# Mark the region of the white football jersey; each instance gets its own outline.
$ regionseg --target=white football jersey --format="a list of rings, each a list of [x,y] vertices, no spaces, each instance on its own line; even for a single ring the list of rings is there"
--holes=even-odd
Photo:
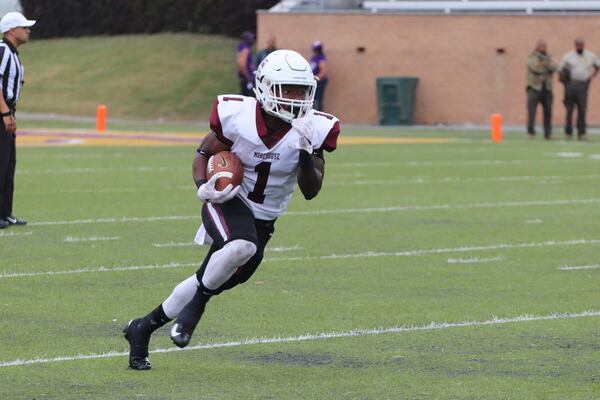
[[[299,166],[299,151],[292,147],[299,141],[299,134],[290,126],[269,135],[261,113],[261,107],[255,98],[235,95],[223,95],[218,97],[210,119],[212,129],[223,142],[230,144],[232,152],[240,158],[244,167],[244,177],[239,196],[254,213],[255,219],[272,220],[284,213],[297,183],[297,173]],[[331,152],[336,148],[338,135],[340,131],[339,120],[331,115],[313,110],[307,115],[314,129],[313,146],[314,150],[321,149]]]

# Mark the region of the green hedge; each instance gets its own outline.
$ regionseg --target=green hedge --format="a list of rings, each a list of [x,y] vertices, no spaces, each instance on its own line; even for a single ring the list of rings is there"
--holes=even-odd
[[[256,31],[256,10],[269,8],[276,4],[277,0],[129,0],[21,0],[23,11],[28,18],[40,20],[36,25],[34,35],[39,38],[126,34],[140,33],[177,32],[196,32],[237,36],[244,31]]]

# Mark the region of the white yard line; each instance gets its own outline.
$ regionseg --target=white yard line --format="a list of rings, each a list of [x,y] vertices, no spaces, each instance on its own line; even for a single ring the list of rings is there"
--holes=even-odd
[[[296,261],[321,260],[358,258],[381,257],[404,257],[417,256],[431,254],[439,254],[461,252],[483,251],[505,249],[535,248],[544,247],[582,245],[591,245],[600,244],[600,239],[576,239],[578,240],[537,242],[510,244],[499,244],[472,246],[467,246],[452,248],[440,248],[413,250],[394,252],[367,252],[348,254],[335,254],[323,256],[294,257],[280,258],[268,258],[263,261]]]
[[[585,155],[583,153],[579,152],[559,152],[557,153],[552,153],[548,154],[550,155],[563,158],[581,158]]]
[[[34,233],[30,231],[24,232],[15,232],[7,231],[9,232],[3,231],[5,232],[0,232],[0,237],[4,237],[23,236],[29,236],[33,234]]]
[[[497,256],[499,257],[487,258],[479,258],[475,257],[466,259],[460,258],[449,258],[447,262],[450,264],[463,264],[482,263],[498,261],[505,259],[501,256]]]
[[[505,243],[488,245],[466,246],[451,248],[418,249],[394,252],[366,252],[346,254],[334,254],[319,256],[278,257],[266,258],[262,262],[299,261],[348,259],[354,258],[391,257],[408,257],[425,255],[430,254],[438,254],[509,249],[583,245],[591,245],[600,244],[600,239],[576,239],[578,240],[560,241],[554,241],[508,244]],[[12,278],[42,276],[53,276],[71,274],[102,272],[123,271],[155,269],[177,268],[193,266],[199,266],[200,260],[198,262],[186,263],[171,263],[160,265],[132,266],[102,267],[88,267],[70,270],[56,271],[28,272],[0,272],[0,279],[5,278]]]
[[[556,268],[559,270],[583,270],[596,269],[600,268],[600,264],[595,264],[593,265],[571,266],[566,265],[562,267]]]
[[[79,242],[88,242],[103,241],[107,241],[118,240],[121,238],[117,236],[113,237],[100,237],[94,236],[86,238],[78,237],[68,236],[66,237],[65,237],[63,241],[72,243]]]
[[[172,221],[196,219],[200,221],[200,216],[198,215],[193,216],[190,215],[186,216],[169,216],[147,217],[124,217],[114,218],[116,217],[108,218],[87,219],[75,220],[49,221],[30,222],[29,225],[34,226],[61,225],[84,224],[111,223],[140,222],[167,221]]]
[[[87,267],[70,270],[54,271],[32,272],[12,272],[0,271],[0,279],[5,278],[33,277],[40,276],[54,276],[87,273],[97,273],[121,271],[143,270],[156,269],[163,269],[178,268],[194,266],[199,266],[201,262],[200,261],[192,263],[174,263],[136,266],[128,266],[106,267],[102,266],[98,267]]]
[[[393,212],[423,210],[478,209],[512,207],[547,206],[555,206],[585,204],[595,204],[600,203],[600,198],[590,198],[586,199],[543,200],[484,203],[452,204],[422,205],[417,205],[395,206],[376,208],[360,208],[342,209],[299,211],[294,211],[286,212],[283,216],[312,215],[369,213],[380,212]],[[80,224],[113,223],[138,222],[167,221],[187,220],[194,219],[200,220],[200,215],[190,215],[186,216],[165,216],[143,217],[120,217],[91,219],[31,222],[29,226],[63,225]]]
[[[481,321],[446,322],[432,322],[421,325],[410,325],[376,328],[359,328],[347,331],[337,332],[336,331],[304,334],[297,336],[261,338],[248,338],[236,341],[200,344],[181,349],[175,347],[167,348],[157,348],[151,351],[152,354],[234,347],[268,344],[291,343],[353,337],[359,337],[386,334],[397,334],[424,331],[444,330],[454,328],[464,328],[484,326],[493,326],[514,323],[580,318],[600,317],[600,311],[591,310],[575,313],[563,313],[557,312],[545,315],[539,315],[523,314],[515,317],[501,318],[494,316],[490,319]],[[112,351],[111,352],[60,356],[46,358],[42,357],[30,359],[19,359],[8,361],[0,361],[0,367],[8,367],[44,364],[57,362],[113,358],[129,356],[127,351],[120,352]]]

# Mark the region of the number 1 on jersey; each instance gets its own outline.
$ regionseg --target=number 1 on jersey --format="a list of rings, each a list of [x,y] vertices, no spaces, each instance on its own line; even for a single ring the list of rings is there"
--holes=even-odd
[[[265,198],[264,191],[267,183],[269,172],[270,174],[271,162],[262,162],[257,164],[254,169],[257,175],[256,183],[252,191],[248,193],[248,198],[255,203],[262,204]]]

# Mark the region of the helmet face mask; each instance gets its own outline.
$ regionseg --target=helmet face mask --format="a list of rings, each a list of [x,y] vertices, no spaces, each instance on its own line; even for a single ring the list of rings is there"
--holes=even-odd
[[[309,64],[301,55],[294,51],[288,50],[279,50],[269,54],[257,68],[254,90],[256,97],[264,111],[290,124],[293,119],[305,117],[312,108],[316,86],[316,81]],[[290,95],[294,90],[298,92],[294,95]]]

